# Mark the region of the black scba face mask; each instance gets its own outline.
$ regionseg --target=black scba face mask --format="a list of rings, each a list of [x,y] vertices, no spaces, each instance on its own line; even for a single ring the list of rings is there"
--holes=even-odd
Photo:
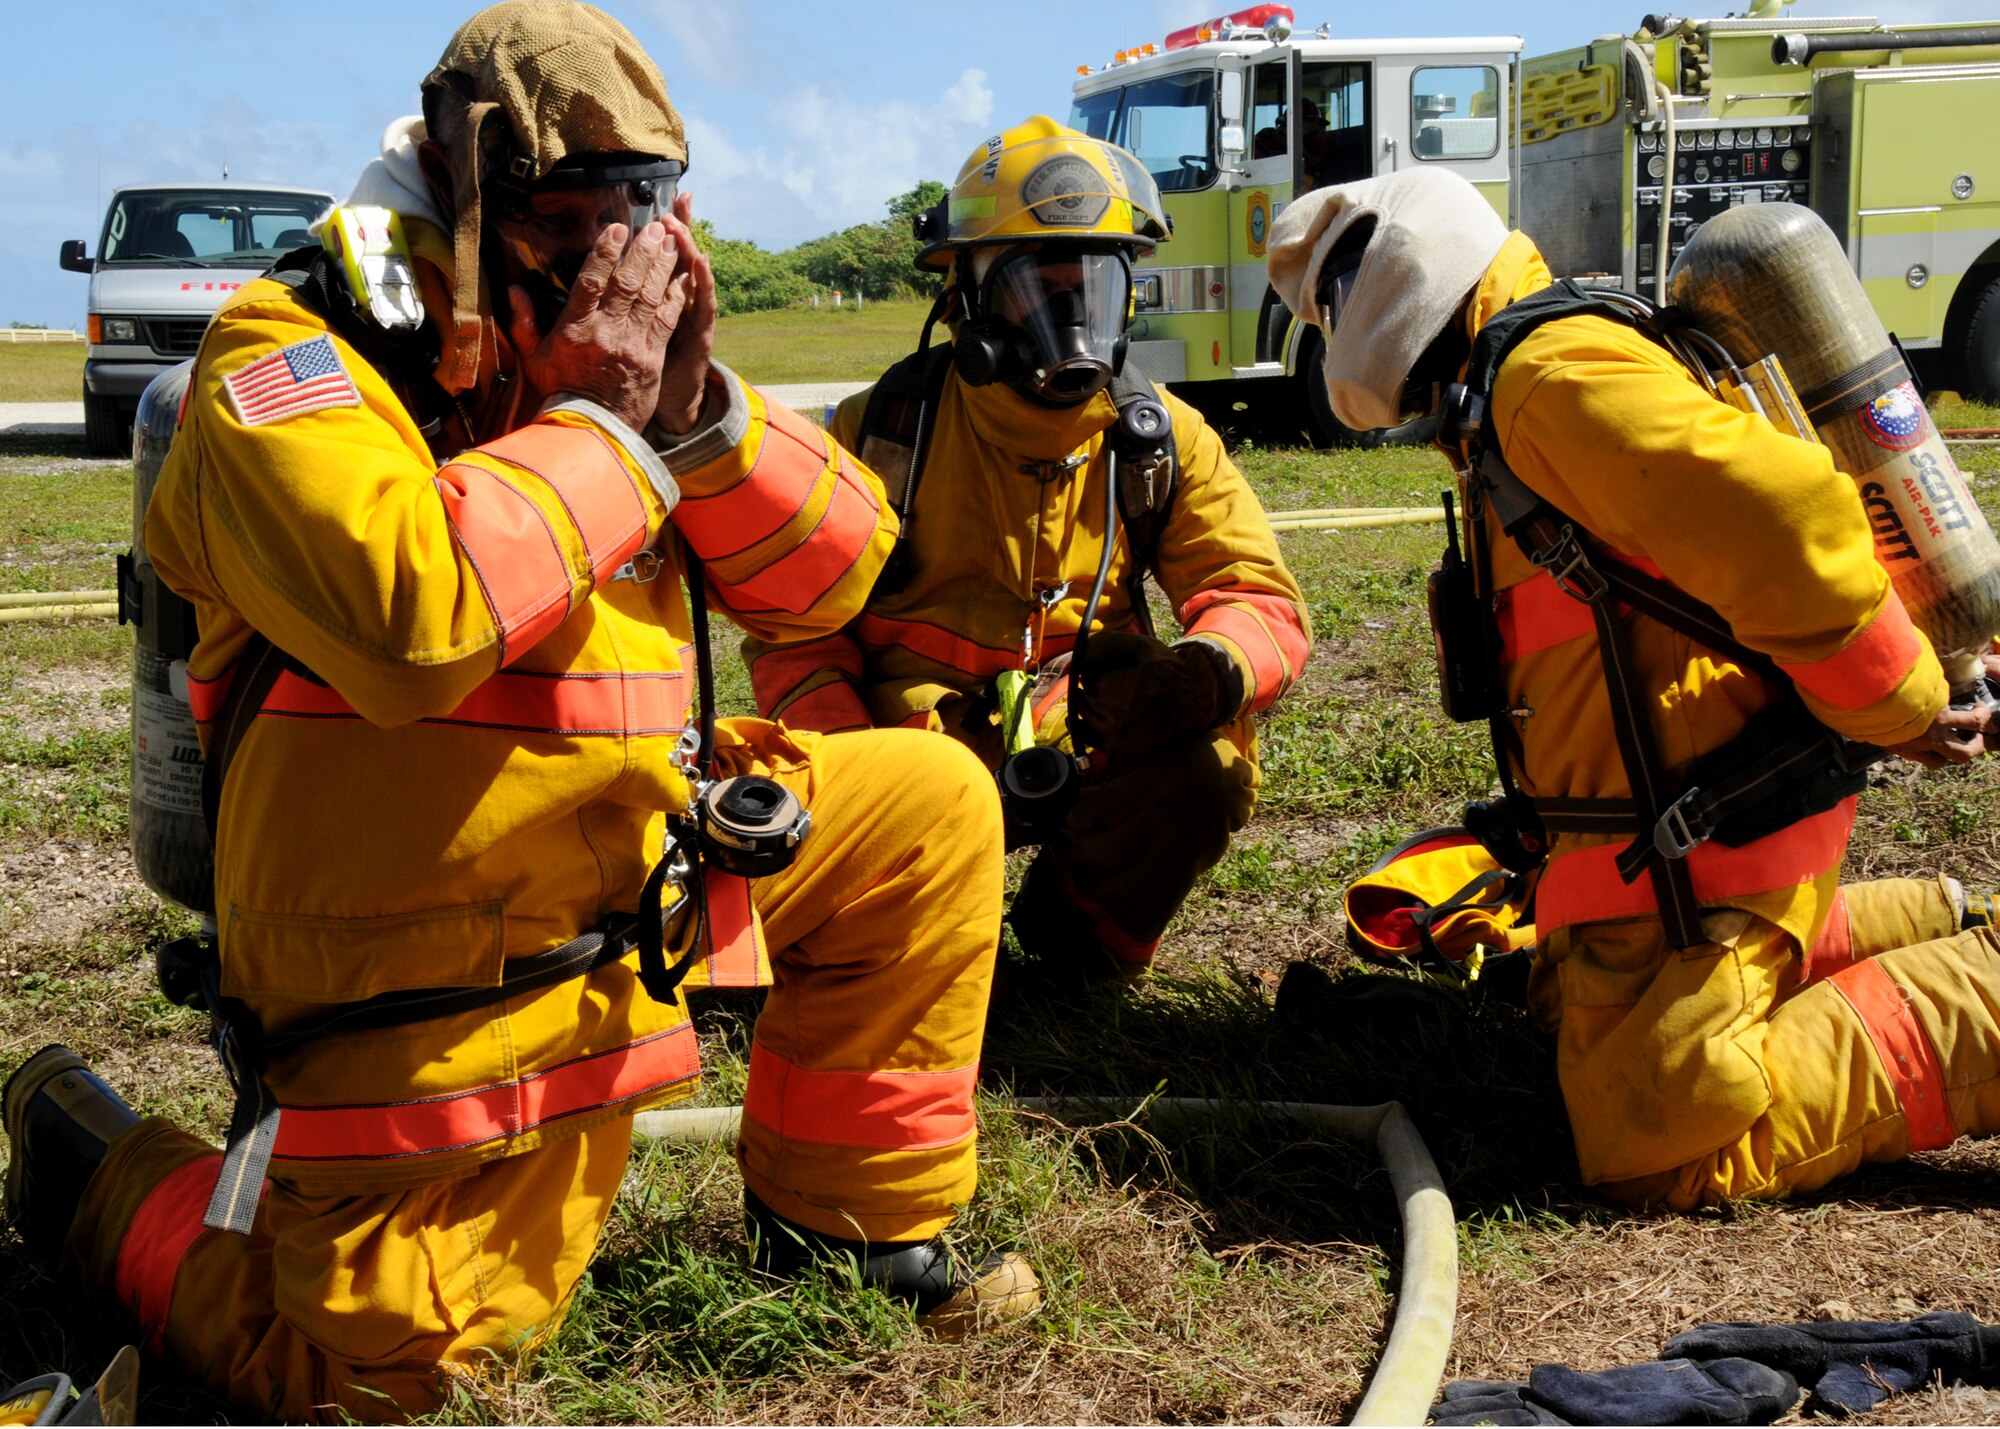
[[[671,160],[607,156],[604,163],[564,161],[543,180],[527,186],[500,179],[492,184],[494,199],[482,249],[497,287],[518,286],[527,293],[539,331],[547,333],[558,319],[601,231],[613,223],[625,223],[632,235],[670,211],[683,165]]]
[[[1059,406],[1078,405],[1106,388],[1122,366],[1128,341],[1125,330],[1130,307],[1131,285],[1129,257],[1121,250],[1086,252],[1028,248],[999,258],[982,283],[972,284],[969,261],[961,269],[962,290],[972,295],[957,341],[956,361],[961,377],[973,387],[1001,381],[1036,400]]]

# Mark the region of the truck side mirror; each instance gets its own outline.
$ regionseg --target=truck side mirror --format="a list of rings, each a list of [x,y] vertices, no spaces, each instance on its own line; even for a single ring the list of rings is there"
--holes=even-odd
[[[1241,126],[1244,118],[1243,73],[1239,70],[1226,69],[1220,72],[1219,115],[1221,124],[1225,126]]]
[[[94,272],[95,262],[86,256],[84,240],[69,240],[62,243],[59,258],[60,265],[64,270],[88,274]]]

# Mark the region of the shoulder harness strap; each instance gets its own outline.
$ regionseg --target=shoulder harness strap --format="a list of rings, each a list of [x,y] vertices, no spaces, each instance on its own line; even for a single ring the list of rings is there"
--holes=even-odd
[[[896,544],[875,583],[874,594],[895,594],[908,583],[916,493],[942,391],[954,357],[952,344],[923,345],[885,371],[868,396],[856,445],[857,456],[881,479],[900,521]]]
[[[1121,520],[1132,559],[1126,582],[1129,606],[1141,632],[1152,636],[1156,629],[1144,587],[1148,573],[1157,573],[1160,541],[1177,495],[1181,475],[1177,441],[1170,417],[1159,440],[1142,445],[1128,441],[1119,451],[1117,499]],[[1151,381],[1135,373],[1128,359],[1112,382],[1110,392],[1121,417],[1133,403],[1145,400],[1165,405],[1162,394]],[[1122,421],[1107,432],[1107,440],[1122,441],[1125,425]]]

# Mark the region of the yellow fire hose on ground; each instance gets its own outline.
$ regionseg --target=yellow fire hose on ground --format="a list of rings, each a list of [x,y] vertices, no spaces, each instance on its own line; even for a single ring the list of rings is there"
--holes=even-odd
[[[1146,1109],[1202,1120],[1223,1111],[1260,1110],[1342,1138],[1375,1142],[1399,1202],[1404,1244],[1396,1313],[1386,1346],[1352,1422],[1357,1425],[1408,1425],[1424,1423],[1442,1381],[1455,1318],[1457,1278],[1455,1217],[1433,1159],[1409,1115],[1399,1102],[1360,1106],[1289,1102],[1227,1102],[1195,1098],[1156,1098],[1145,1103]],[[728,1140],[739,1132],[740,1106],[680,1108],[643,1113],[635,1118],[634,1135],[680,1145]],[[1054,1115],[1107,1106],[1103,1099],[1024,1097],[1013,1103],[1022,1110]]]

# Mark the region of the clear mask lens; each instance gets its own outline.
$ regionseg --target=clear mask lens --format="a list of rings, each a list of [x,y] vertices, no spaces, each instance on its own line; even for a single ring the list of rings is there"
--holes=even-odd
[[[1025,339],[1027,360],[1026,384],[1040,397],[1060,403],[1081,402],[1109,385],[1113,374],[1118,340],[1125,330],[1130,304],[1130,276],[1127,258],[1119,252],[1078,253],[1044,250],[1021,252],[998,261],[985,281],[984,308]]]

